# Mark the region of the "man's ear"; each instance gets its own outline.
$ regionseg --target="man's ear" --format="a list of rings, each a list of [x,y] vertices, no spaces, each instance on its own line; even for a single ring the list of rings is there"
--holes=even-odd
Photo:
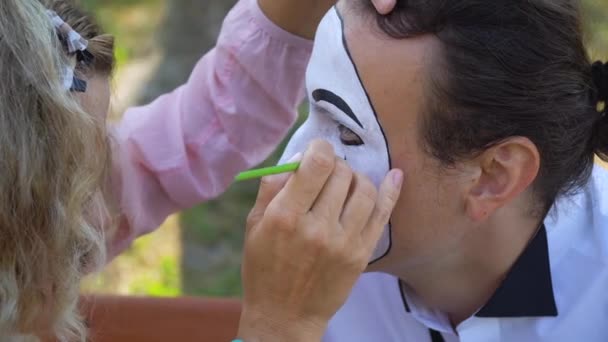
[[[536,178],[540,167],[540,155],[536,146],[528,138],[520,137],[512,137],[484,151],[475,159],[479,168],[476,177],[467,192],[465,202],[467,215],[474,221],[482,221],[493,214],[496,210],[506,205],[529,188]]]

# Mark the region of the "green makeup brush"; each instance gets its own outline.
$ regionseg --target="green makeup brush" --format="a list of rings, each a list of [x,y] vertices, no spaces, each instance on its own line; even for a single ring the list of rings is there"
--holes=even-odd
[[[295,162],[293,163],[289,163],[272,167],[251,170],[239,174],[234,178],[237,182],[261,178],[266,176],[292,172],[296,171],[300,166],[300,162]]]

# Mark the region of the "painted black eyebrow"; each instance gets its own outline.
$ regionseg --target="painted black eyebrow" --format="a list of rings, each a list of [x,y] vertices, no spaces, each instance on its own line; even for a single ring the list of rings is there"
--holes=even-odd
[[[362,128],[364,128],[360,121],[356,116],[350,107],[342,98],[330,91],[325,89],[317,89],[312,92],[312,98],[317,102],[321,101],[325,101],[335,106],[343,112],[359,125]]]

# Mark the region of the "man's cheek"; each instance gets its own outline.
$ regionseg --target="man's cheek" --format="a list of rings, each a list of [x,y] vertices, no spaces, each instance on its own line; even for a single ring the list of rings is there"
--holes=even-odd
[[[279,161],[279,165],[285,163],[293,156],[298,153],[303,153],[306,149],[308,145],[313,139],[308,130],[306,126],[302,126],[296,131],[289,141]]]
[[[380,151],[376,151],[372,149],[360,148],[345,154],[347,162],[353,170],[366,176],[377,186],[379,186],[389,170],[385,162],[383,162],[381,158],[374,158],[374,156],[380,155]]]

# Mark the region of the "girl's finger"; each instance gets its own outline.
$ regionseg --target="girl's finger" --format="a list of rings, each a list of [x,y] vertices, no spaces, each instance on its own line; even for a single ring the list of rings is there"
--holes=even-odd
[[[284,187],[292,174],[285,173],[287,174],[282,174],[264,177],[261,181],[255,204],[248,217],[248,221],[247,228],[249,229],[256,225],[263,216],[268,206],[271,202]],[[300,161],[302,157],[302,153],[298,153],[291,158],[288,163]]]
[[[382,15],[386,15],[390,13],[394,8],[396,5],[396,0],[372,0],[372,2],[378,13]]]
[[[374,208],[377,197],[377,191],[375,187],[370,181],[360,174],[355,174],[351,188],[351,193],[344,207],[340,221],[342,227],[346,230],[355,234],[361,234],[361,232],[369,221],[371,214]]]
[[[380,187],[380,188],[376,205],[369,221],[362,233],[362,241],[369,242],[373,242],[373,245],[370,243],[369,248],[369,253],[371,254],[382,234],[384,227],[388,224],[394,208],[400,196],[403,180],[403,172],[400,170],[392,170],[387,176]]]
[[[305,154],[298,170],[294,173],[285,186],[276,197],[276,201],[287,211],[299,214],[304,214],[309,212],[333,171],[335,164],[335,154],[332,145],[325,141],[315,140],[310,145]]]
[[[330,222],[338,222],[343,209],[344,204],[347,198],[353,177],[353,173],[349,166],[342,160],[338,159],[337,158],[335,167],[333,172],[314,205],[311,212],[322,217]]]

